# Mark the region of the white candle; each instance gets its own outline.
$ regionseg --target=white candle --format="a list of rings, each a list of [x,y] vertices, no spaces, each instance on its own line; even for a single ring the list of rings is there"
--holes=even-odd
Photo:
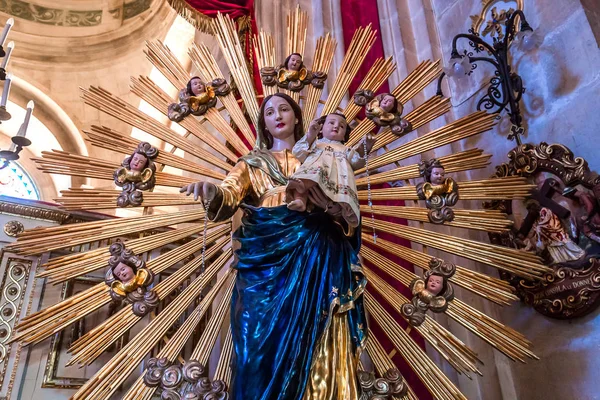
[[[1,64],[0,63],[0,68],[7,70],[6,69],[7,65],[9,61],[12,51],[14,47],[14,42],[12,41],[10,42],[9,42],[5,53],[6,53]]]
[[[26,134],[31,115],[33,111],[34,107],[34,101],[30,100],[27,105],[27,110],[25,118],[17,134],[17,136],[26,136]]]
[[[0,107],[6,108],[7,102],[9,95],[11,83],[12,75],[7,73],[6,78],[4,85],[4,89],[2,93],[2,97],[0,103]]]
[[[13,24],[14,26],[14,20],[13,18],[9,18],[7,21],[5,26],[0,37],[0,46],[4,46],[5,41],[12,26]]]

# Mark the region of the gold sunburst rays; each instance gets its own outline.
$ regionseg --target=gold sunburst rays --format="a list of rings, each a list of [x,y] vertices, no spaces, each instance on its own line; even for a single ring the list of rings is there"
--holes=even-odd
[[[364,219],[363,224],[367,227],[382,231],[404,239],[475,261],[500,269],[524,278],[536,280],[542,279],[545,274],[549,273],[553,270],[543,265],[540,258],[532,254],[518,250],[461,238],[436,232],[433,235],[431,231],[421,228],[417,228],[383,221]]]
[[[316,48],[314,56],[312,70],[321,72],[328,73],[332,63],[337,45],[337,41],[328,33],[324,36],[322,36],[317,39]],[[318,88],[310,85],[307,90],[305,99],[303,105],[303,118],[304,130],[306,131],[310,123],[315,117],[323,88]]]
[[[87,274],[98,269],[106,267],[110,257],[109,246],[99,248],[81,253],[53,258],[41,266],[46,269],[36,275],[40,278],[47,277],[49,283],[56,284],[72,279],[78,276]],[[164,232],[129,240],[123,240],[124,245],[135,254],[141,254],[154,249],[179,241],[202,231],[205,227],[201,224],[195,224],[190,227],[168,230]],[[230,221],[222,223],[211,223],[206,226],[212,232],[213,228],[218,227],[223,234],[230,229],[229,227]]]
[[[140,362],[163,336],[172,325],[193,302],[198,297],[209,282],[206,278],[206,274],[202,274],[186,287],[182,293],[178,296],[128,343],[72,396],[72,400],[103,400],[110,397],[122,384],[137,367]],[[219,267],[223,268],[230,259],[220,258]]]
[[[237,161],[238,156],[234,153],[222,143],[210,132],[205,128],[202,122],[207,121],[239,152],[243,155],[249,152],[247,148],[235,133],[229,125],[217,111],[213,109],[214,113],[205,114],[206,118],[201,121],[191,116],[184,119],[178,123],[189,132],[212,148],[221,155],[234,162]],[[131,91],[141,99],[145,101],[166,116],[169,105],[173,100],[149,78],[141,76],[138,78],[131,77]]]
[[[304,60],[305,55],[306,41],[308,26],[308,13],[302,10],[298,4],[297,7],[286,16],[286,30],[285,53],[286,56],[294,53],[300,54]],[[298,103],[300,99],[300,92],[285,89],[281,89],[282,92],[287,94],[291,97]]]
[[[451,222],[445,221],[444,225],[449,226],[483,231],[495,233],[500,233],[508,231],[513,226],[513,221],[508,219],[507,215],[495,210],[479,210],[461,209],[453,208],[454,214],[454,218]],[[423,222],[430,222],[428,217],[429,209],[422,207],[398,206],[370,206],[362,205],[360,209],[362,213],[367,213],[372,212],[377,215],[401,218],[414,221]]]
[[[307,30],[308,30],[308,13],[302,10],[298,4],[291,13],[289,13],[286,18],[286,33],[285,54],[288,55],[294,53],[305,54]]]
[[[159,358],[166,357],[171,362],[175,361],[196,327],[210,306],[220,288],[224,286],[224,292],[217,308],[211,317],[201,336],[199,341],[189,359],[198,361],[202,365],[206,367],[210,355],[210,351],[213,347],[220,332],[221,326],[229,308],[237,271],[231,270],[226,279],[220,279],[207,296],[202,301],[181,327],[177,331],[168,343],[159,353],[156,357]],[[136,381],[123,396],[122,400],[150,400],[157,389],[145,385],[143,379],[146,369]]]
[[[371,23],[367,26],[358,28],[355,32],[347,50],[335,81],[326,101],[321,114],[322,116],[334,112],[340,104],[350,85],[357,73],[370,49],[375,42],[376,32],[372,28]]]
[[[385,59],[381,57],[375,60],[373,64],[358,87],[359,89],[375,91],[384,84],[396,69],[396,64],[391,56],[389,58]],[[354,101],[350,101],[344,110],[343,113],[348,121],[352,120],[357,116],[361,109]],[[349,141],[346,146],[351,146],[354,144]]]
[[[434,62],[427,60],[420,63],[390,94],[394,95],[401,104],[405,104],[430,83],[441,73],[441,69],[439,61]],[[436,96],[426,102],[404,117],[411,122],[413,131],[414,130],[449,111],[450,107],[449,99],[445,99],[440,96]],[[348,146],[354,146],[365,135],[375,129],[376,125],[370,120],[365,118],[352,130],[350,139],[347,143]],[[385,136],[393,141],[397,139],[397,136],[392,134],[390,129],[386,129],[380,133],[379,137]]]
[[[23,318],[16,326],[17,333],[10,341],[21,341],[27,344],[41,341],[61,330],[111,301],[108,286],[102,282],[93,287],[51,306]],[[148,262],[147,266],[153,273],[158,274],[202,249],[204,244],[204,237],[199,237]],[[228,236],[223,238],[222,233],[210,233],[206,239],[206,243],[216,242],[216,245],[226,244],[229,240]]]
[[[124,334],[143,318],[133,314],[132,307],[128,306],[123,308],[118,312],[75,341],[68,350],[73,357],[67,362],[66,366],[78,364],[82,366],[89,365]],[[201,256],[180,267],[177,271],[155,286],[152,290],[156,293],[160,300],[163,300],[200,269],[203,261]],[[224,259],[229,260],[233,254],[230,248],[225,251],[200,274],[205,282],[210,282],[221,269],[221,263]],[[205,255],[205,261],[210,260],[220,252],[227,243],[226,239],[222,240],[208,249]]]
[[[261,29],[259,33],[253,37],[253,43],[259,70],[266,67],[276,68],[277,64],[275,52],[275,43],[272,35]],[[274,95],[277,91],[277,85],[266,85],[262,85],[264,96]]]
[[[233,351],[232,328],[229,324],[226,336],[224,341],[219,360],[216,370],[213,376],[213,380],[221,380],[228,385],[230,384],[232,373],[231,367],[232,363]]]
[[[126,155],[130,155],[134,149],[138,147],[140,141],[104,126],[91,125],[91,130],[83,130],[87,141],[96,147]],[[202,166],[195,162],[173,154],[170,152],[160,151],[154,162],[203,176],[221,180],[225,178],[225,174],[209,168]]]
[[[455,153],[437,158],[444,166],[446,174],[476,169],[484,168],[490,164],[491,154],[484,154],[482,149],[471,149],[464,151]],[[411,165],[401,166],[390,170],[368,175],[370,177],[363,176],[356,179],[357,186],[365,186],[369,181],[371,185],[382,183],[397,181],[403,181],[411,179],[415,179],[420,177],[419,164],[409,164]]]
[[[460,200],[499,200],[524,199],[528,197],[536,186],[527,182],[526,178],[520,177],[507,177],[509,178],[489,179],[474,181],[464,181],[458,182]],[[371,200],[418,200],[416,186],[410,185],[405,186],[377,189],[371,189]],[[359,200],[368,200],[369,190],[358,190],[358,196]]]
[[[372,331],[369,328],[368,337],[365,346],[365,348],[370,357],[379,376],[383,376],[384,373],[390,369],[397,368],[390,358],[381,344]],[[403,400],[418,400],[418,398],[406,380],[404,378],[404,383],[408,389],[406,395],[399,397]]]
[[[496,122],[496,118],[495,114],[488,114],[483,111],[478,111],[422,136],[414,139],[369,161],[369,168],[375,169],[442,146],[485,132],[492,129]],[[363,168],[356,171],[356,174],[364,173],[367,169]]]
[[[230,171],[232,166],[225,161],[203,148],[194,144],[163,124],[132,105],[115,96],[111,93],[101,88],[92,86],[88,89],[80,88],[82,92],[82,96],[85,103],[131,126],[139,129],[211,164],[226,171]]]
[[[258,119],[259,111],[252,80],[240,42],[233,22],[229,16],[218,13],[217,17],[213,21],[213,28],[218,42],[227,64],[234,79],[249,116],[256,127],[258,124]]]
[[[117,204],[117,199],[122,192],[121,190],[107,189],[93,189],[71,188],[70,189],[61,191],[61,197],[54,199],[56,202],[60,203],[65,210],[104,210],[120,208]],[[160,192],[157,191],[153,192],[143,192],[143,201],[139,206],[133,205],[127,207],[166,207],[192,205],[199,205],[198,201],[195,201],[192,196],[187,196],[182,193],[178,193]],[[192,178],[188,178],[176,181],[178,187],[192,183],[197,181]]]
[[[111,163],[101,159],[78,155],[58,150],[54,150],[50,152],[43,150],[41,158],[33,158],[30,160],[35,161],[37,169],[45,173],[50,173],[73,176],[89,177],[89,178],[114,181],[114,171],[121,166],[115,163]],[[174,187],[180,187],[196,181],[198,179],[157,171],[155,174],[157,186]]]
[[[446,314],[464,327],[513,360],[524,362],[527,358],[534,359],[538,358],[530,351],[531,343],[523,335],[480,312],[456,298],[449,303],[453,305],[451,311],[445,310]],[[376,273],[367,268],[367,274],[369,281],[373,283],[373,288],[377,291],[397,310],[405,303],[410,302]],[[401,279],[397,280],[408,288],[411,281],[418,276],[408,271],[400,272],[392,270],[390,276]],[[447,336],[446,332],[438,332],[440,328],[434,323],[430,323],[425,329],[424,335]],[[457,360],[448,360],[451,364]],[[381,270],[388,272],[389,268]]]
[[[414,328],[440,355],[444,359],[459,373],[471,378],[471,374],[474,373],[481,376],[482,374],[476,366],[482,363],[475,352],[464,343],[457,338],[449,331],[427,315],[424,323]],[[401,294],[378,275],[368,268],[363,268],[368,281],[372,283],[369,290],[373,287],[395,310],[399,310],[403,304],[410,302],[410,300]]]
[[[408,334],[380,304],[376,300],[369,291],[365,291],[365,304],[371,316],[382,329],[391,341],[395,348],[408,364],[428,390],[436,399],[443,400],[468,400],[450,380],[433,362]]]
[[[225,79],[225,77],[208,47],[203,44],[195,44],[189,49],[188,54],[194,65],[197,67],[202,78],[207,82],[217,78]],[[255,142],[254,134],[243,112],[233,94],[229,93],[228,95],[220,97],[221,102],[225,107],[231,119],[236,125],[250,145],[253,146]],[[236,148],[240,147],[240,143],[244,144],[239,137],[229,137],[231,131],[228,130],[224,132],[233,143],[237,143]],[[207,117],[218,123],[223,123],[218,121],[220,116],[213,115],[217,110],[210,109]],[[247,108],[249,113],[254,110],[250,108]],[[256,111],[258,114],[258,109],[256,105]],[[257,104],[255,99],[254,104]]]
[[[425,271],[429,270],[429,263],[434,257],[380,238],[377,239],[377,243],[373,243],[372,238],[363,233],[363,240],[378,249],[385,251],[379,253],[366,246],[361,247],[360,253],[365,259],[399,281],[408,285],[414,278],[413,274],[390,259],[384,252],[388,253],[400,258]],[[494,278],[479,272],[469,270],[457,265],[455,275],[450,278],[450,282],[479,296],[500,305],[510,305],[518,299],[509,283],[498,278]]]
[[[157,215],[148,215],[111,219],[52,227],[45,227],[30,229],[20,234],[15,242],[4,247],[9,251],[24,255],[33,255],[101,240],[120,237],[130,234],[195,221],[202,220],[205,215],[204,210],[194,210],[196,209]]]
[[[156,41],[146,42],[146,48],[144,52],[147,58],[156,69],[176,88],[180,89],[186,86],[190,78],[189,73],[182,65],[175,55],[174,55],[162,41],[158,40]]]

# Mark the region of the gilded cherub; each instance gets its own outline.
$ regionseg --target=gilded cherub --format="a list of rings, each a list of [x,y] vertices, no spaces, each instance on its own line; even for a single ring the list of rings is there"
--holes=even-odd
[[[109,267],[105,276],[105,282],[110,288],[110,294],[113,299],[118,302],[122,300],[132,304],[134,314],[140,316],[144,315],[158,304],[159,299],[155,292],[148,290],[149,286],[153,283],[154,276],[150,270],[146,268],[145,262],[141,258],[137,256],[121,242],[116,242],[110,246],[110,250],[111,256],[108,263]]]
[[[179,103],[173,103],[169,105],[167,114],[170,120],[177,122],[182,121],[187,115],[191,114],[197,116],[205,115],[209,108],[216,106],[217,96],[224,96],[230,93],[230,87],[224,79],[215,79],[209,85],[202,81],[200,77],[194,76],[188,82],[185,88],[181,89],[178,96]]]
[[[278,86],[293,91],[300,91],[310,80],[310,73],[304,65],[301,54],[297,53],[291,53],[285,60],[278,70],[277,75]]]
[[[439,160],[435,159],[426,161],[422,161],[419,166],[421,176],[424,176],[425,182],[418,184],[416,188],[418,197],[426,202],[427,207],[431,210],[429,213],[429,218],[432,223],[440,224],[446,221],[452,221],[454,218],[454,212],[450,207],[454,206],[458,200],[458,186],[455,180],[445,176],[445,169]]]
[[[365,113],[366,117],[373,121],[378,127],[389,127],[394,134],[401,135],[408,132],[412,129],[410,123],[401,117],[404,110],[403,104],[399,102],[396,97],[389,93],[385,93],[377,96],[369,101],[366,105],[366,109]]]
[[[449,282],[449,278],[455,274],[456,267],[452,264],[433,257],[429,264],[429,270],[425,273],[423,278],[415,278],[411,283],[409,287],[413,295],[411,303],[406,303],[401,307],[401,312],[409,321],[412,326],[418,326],[424,322],[425,318],[425,313],[429,310],[438,313],[443,312],[447,309],[449,301],[453,300],[454,296],[454,290],[452,286]]]
[[[140,191],[152,189],[155,185],[156,179],[155,175],[156,167],[153,160],[158,156],[158,150],[146,142],[142,142],[131,155],[125,158],[121,167],[114,171],[114,181],[116,185],[123,188],[123,191],[117,200],[118,207],[125,207],[129,205],[139,206],[142,201],[142,196]]]

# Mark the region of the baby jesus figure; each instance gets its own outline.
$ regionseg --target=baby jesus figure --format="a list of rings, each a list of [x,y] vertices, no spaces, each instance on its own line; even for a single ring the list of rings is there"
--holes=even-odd
[[[293,148],[293,154],[303,163],[290,179],[286,191],[286,199],[289,209],[299,211],[306,211],[308,191],[315,187],[323,193],[329,200],[327,209],[337,208],[350,227],[356,227],[359,222],[360,215],[354,170],[361,168],[365,165],[364,143],[360,142],[352,148],[347,147],[343,144],[349,139],[350,129],[344,115],[336,113],[332,113],[311,122],[307,133]],[[367,154],[375,143],[372,138],[367,138]]]

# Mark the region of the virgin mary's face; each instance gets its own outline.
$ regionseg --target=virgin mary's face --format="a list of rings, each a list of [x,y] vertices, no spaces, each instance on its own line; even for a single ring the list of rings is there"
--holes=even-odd
[[[294,130],[296,122],[296,117],[290,104],[284,99],[274,95],[266,104],[264,110],[264,117],[266,129],[270,132],[273,138],[282,140],[294,135]]]

